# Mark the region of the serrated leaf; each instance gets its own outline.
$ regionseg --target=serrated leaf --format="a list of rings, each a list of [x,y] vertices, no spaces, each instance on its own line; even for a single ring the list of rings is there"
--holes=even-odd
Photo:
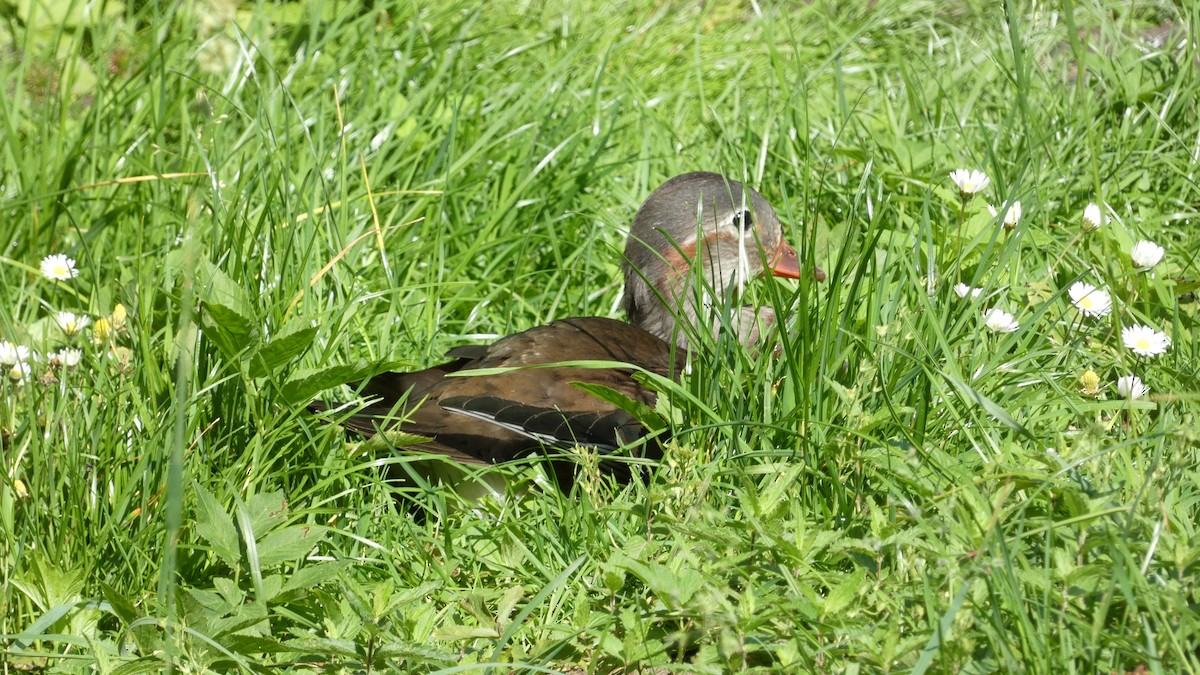
[[[245,635],[266,635],[269,630],[270,622],[270,614],[264,603],[256,602],[250,602],[232,608],[209,628],[210,634],[214,639],[223,640],[227,636],[238,634]]]
[[[258,541],[258,547],[260,565],[265,568],[282,562],[291,561],[302,557],[307,554],[324,539],[327,531],[323,526],[311,525],[300,525],[277,529]]]
[[[371,608],[371,617],[377,619],[386,615],[389,602],[395,587],[394,579],[384,579],[375,585],[370,594]]]
[[[175,287],[179,277],[183,274],[186,261],[185,254],[185,249],[181,247],[169,251],[158,260],[158,266],[161,272],[163,287],[170,289]]]
[[[185,591],[193,603],[191,609],[201,609],[205,615],[214,618],[222,616],[235,609],[237,605],[231,605],[222,594],[214,590],[195,588],[186,588]]]
[[[280,591],[280,595],[306,589],[320,584],[324,582],[337,579],[341,571],[350,565],[352,561],[340,560],[305,565],[289,576]]]
[[[500,633],[493,627],[469,626],[452,624],[440,627],[434,631],[434,638],[438,640],[451,641],[468,640],[480,638],[494,639],[499,637]]]
[[[260,540],[276,527],[286,521],[288,504],[283,492],[278,491],[253,494],[246,502],[246,510],[253,536],[256,541]]]
[[[268,342],[260,346],[250,358],[249,376],[254,377],[264,377],[272,373],[306,351],[311,345],[317,334],[317,327],[301,323],[287,327]]]
[[[316,369],[306,369],[299,371],[282,385],[281,394],[286,401],[293,404],[305,403],[320,391],[350,382],[363,379],[380,370],[378,366],[365,361],[359,361],[351,364],[345,364]]]
[[[1185,295],[1191,293],[1196,293],[1200,288],[1200,279],[1195,279],[1182,278],[1174,280],[1173,286],[1173,292],[1176,297]]]
[[[376,652],[376,658],[394,660],[398,659],[428,661],[444,663],[457,663],[461,658],[458,653],[452,653],[419,644],[392,642],[380,646]]]
[[[859,590],[863,588],[864,580],[864,571],[860,568],[846,577],[841,583],[831,589],[825,600],[823,608],[823,616],[831,616],[836,615],[848,606],[857,596]]]
[[[221,351],[226,358],[235,359],[252,343],[257,331],[251,304],[245,290],[235,282],[224,272],[207,260],[201,259],[196,268],[197,294],[201,299],[202,312],[199,323],[202,331]]]
[[[283,577],[279,574],[273,574],[263,577],[261,595],[258,599],[264,602],[269,602],[275,598],[281,590],[283,585]]]
[[[123,664],[112,671],[112,675],[136,675],[160,673],[164,671],[166,665],[162,659],[154,657],[144,657]]]
[[[285,641],[284,646],[290,651],[298,652],[304,654],[328,657],[334,655],[356,659],[361,657],[354,642],[346,640],[336,640],[321,638],[305,638]]]
[[[407,604],[417,601],[424,603],[425,597],[442,586],[442,583],[438,581],[429,581],[412,588],[399,591],[393,598],[389,606],[389,611]]]
[[[621,659],[625,656],[624,651],[624,642],[613,631],[604,631],[600,638],[600,647],[603,652],[614,658]]]
[[[792,503],[796,486],[801,484],[801,476],[809,469],[802,465],[792,465],[774,477],[758,496],[759,512],[765,516],[774,517],[775,512],[781,508],[785,508]]]
[[[197,534],[209,545],[213,552],[232,568],[236,568],[241,559],[239,540],[232,516],[226,512],[218,500],[201,485],[197,484],[194,487],[197,497],[195,513]]]
[[[506,590],[502,595],[497,604],[496,617],[498,623],[507,622],[517,605],[525,597],[525,588],[521,585],[515,585]]]
[[[241,634],[230,634],[221,636],[221,643],[223,647],[236,654],[248,655],[278,653],[290,650],[280,641],[270,637],[257,636]]]
[[[213,580],[213,589],[218,592],[225,601],[228,607],[237,607],[244,603],[246,599],[246,594],[233,579],[225,577],[218,577]]]
[[[135,604],[118,592],[108,584],[101,580],[100,585],[102,595],[111,607],[112,613],[116,615],[123,625],[127,626],[139,618]]]
[[[247,332],[252,331],[252,307],[247,292],[221,269],[206,259],[200,259],[197,264],[197,295],[206,304],[225,308],[231,313],[241,318],[245,322]]]
[[[688,603],[703,584],[703,577],[700,572],[691,567],[678,563],[678,570],[656,562],[643,563],[624,556],[619,559],[613,558],[614,564],[624,568],[645,583],[652,593],[670,609],[675,610],[681,609]]]

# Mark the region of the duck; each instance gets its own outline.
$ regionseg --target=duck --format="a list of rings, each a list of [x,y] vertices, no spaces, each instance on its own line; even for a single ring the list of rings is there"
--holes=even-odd
[[[742,307],[723,319],[713,318],[715,305],[763,273],[797,280],[802,274],[797,252],[786,240],[776,212],[761,194],[737,181],[713,172],[692,172],[672,177],[652,192],[636,212],[626,242],[622,267],[625,284],[623,306],[629,322],[603,317],[569,317],[503,337],[491,343],[458,346],[448,350],[445,363],[410,372],[382,372],[352,386],[368,403],[337,422],[363,438],[399,430],[408,441],[402,448],[434,453],[467,465],[494,465],[539,455],[548,457],[557,486],[568,493],[576,480],[577,467],[568,454],[577,447],[598,453],[604,472],[623,482],[631,475],[628,461],[615,461],[618,455],[660,460],[665,433],[650,430],[629,410],[641,405],[654,407],[658,393],[633,378],[638,370],[678,380],[699,330],[736,330],[739,341],[756,350],[777,320],[768,308]],[[316,400],[308,408],[316,414],[346,408]],[[823,281],[825,273],[815,267],[813,277]],[[606,390],[626,399],[594,394]]]

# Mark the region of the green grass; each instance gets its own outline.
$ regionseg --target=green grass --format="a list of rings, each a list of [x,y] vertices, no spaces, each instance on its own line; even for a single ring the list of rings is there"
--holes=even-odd
[[[920,2],[723,3],[433,3],[185,5],[0,1],[0,337],[38,351],[29,381],[0,380],[0,668],[137,672],[313,669],[327,671],[555,672],[1199,672],[1200,332],[1197,327],[1199,82],[1195,38],[1148,49],[1138,36],[1167,22],[1194,37],[1200,15],[1186,4]],[[450,346],[572,315],[618,315],[623,234],[639,202],[667,176],[703,168],[748,181],[775,205],[802,254],[830,271],[827,284],[760,281],[749,293],[788,317],[779,358],[756,358],[725,342],[713,343],[663,406],[677,439],[649,480],[624,487],[584,479],[570,498],[539,487],[538,467],[498,468],[526,489],[498,502],[467,503],[434,482],[391,480],[412,467],[412,455],[356,446],[303,411],[303,402],[381,360],[405,367],[435,363]],[[120,304],[129,316],[105,342],[61,335],[50,317],[61,309],[109,318]],[[1166,355],[1140,359],[1121,345],[1120,328],[1145,322],[1174,341]],[[1081,321],[1066,292],[1078,279],[1110,291],[1112,315]],[[947,173],[960,167],[986,170],[992,186],[964,207]],[[68,253],[82,272],[68,283],[42,279],[37,263],[49,253]],[[1128,251],[1139,238],[1163,244],[1167,256],[1151,273],[1134,270]],[[1079,229],[1088,202],[1109,204],[1113,221],[1091,235]],[[1012,311],[1021,329],[998,335],[983,327],[984,308]],[[1009,233],[984,206],[1019,199],[1025,212]],[[1152,388],[1150,398],[1122,401],[1115,380],[1136,373]],[[45,354],[72,344],[84,353],[75,369],[49,369]],[[986,289],[977,300],[957,298],[955,281]],[[1099,375],[1100,394],[1080,392],[1085,370]]]

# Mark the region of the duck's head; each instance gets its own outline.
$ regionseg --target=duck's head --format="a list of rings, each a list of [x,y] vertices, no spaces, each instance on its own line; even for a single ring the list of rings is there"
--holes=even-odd
[[[718,331],[721,323],[707,312],[713,305],[740,291],[746,282],[766,272],[785,278],[800,278],[801,270],[796,251],[784,238],[781,224],[769,203],[756,191],[716,173],[696,172],[673,177],[648,196],[634,218],[625,252],[625,308],[631,322],[665,340],[687,347],[686,330],[676,329],[676,317],[686,317],[695,326],[710,324]],[[735,318],[740,339],[748,345],[757,342],[764,318],[768,324],[775,318],[765,310],[762,316],[750,308],[738,308]],[[695,285],[694,265],[700,265],[701,287]],[[823,281],[824,272],[816,268],[812,275]]]

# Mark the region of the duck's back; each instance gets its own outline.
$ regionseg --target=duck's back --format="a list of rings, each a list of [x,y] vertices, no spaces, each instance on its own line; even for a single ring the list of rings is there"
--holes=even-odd
[[[382,373],[361,386],[362,395],[379,399],[349,423],[351,427],[370,436],[376,429],[390,427],[433,439],[422,447],[467,461],[498,463],[534,453],[584,446],[606,453],[645,436],[647,430],[630,413],[577,387],[574,382],[605,386],[632,400],[653,406],[657,394],[634,381],[632,368],[556,364],[578,362],[603,362],[628,364],[665,377],[676,378],[685,358],[682,352],[640,328],[610,318],[567,318],[503,338],[490,345],[458,346],[447,353],[453,361],[421,371]],[[650,454],[656,454],[658,444],[651,444]]]

